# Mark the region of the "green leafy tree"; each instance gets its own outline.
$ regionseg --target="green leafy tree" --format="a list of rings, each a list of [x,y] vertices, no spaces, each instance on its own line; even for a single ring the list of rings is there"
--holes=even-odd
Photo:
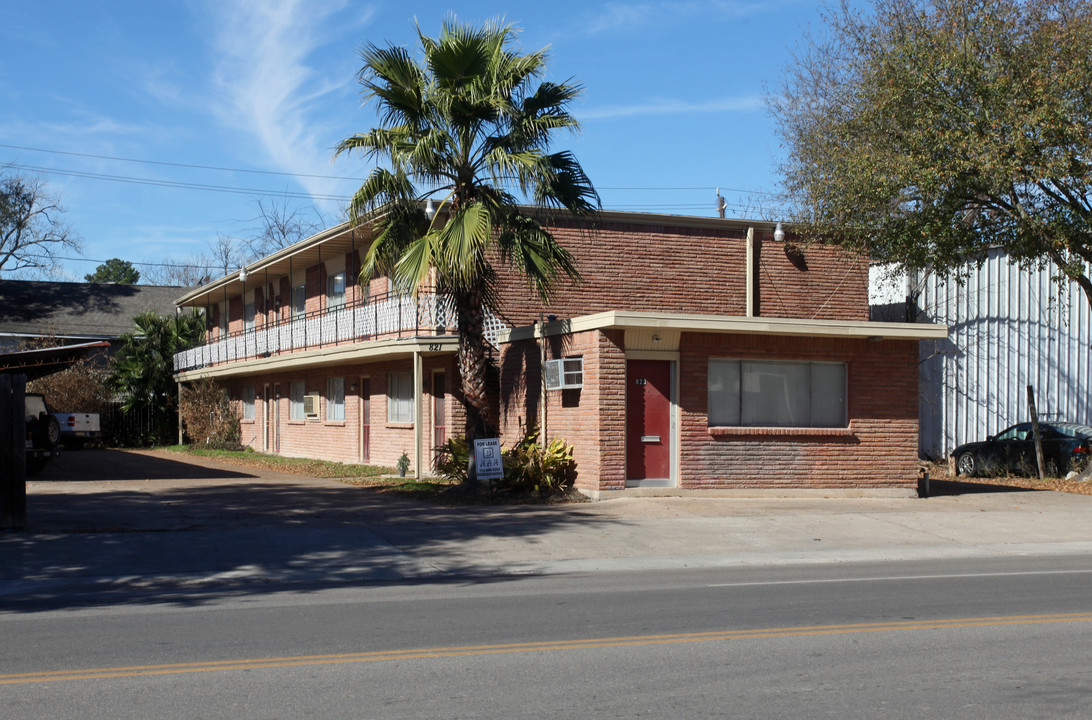
[[[825,15],[829,34],[806,45],[771,104],[788,152],[783,167],[788,195],[797,203],[798,230],[813,237],[839,240],[905,268],[954,273],[995,245],[1024,265],[1053,263],[1060,279],[1075,280],[1092,304],[1092,138],[1092,5],[1088,0],[875,0],[870,10],[845,2]]]
[[[112,361],[111,383],[114,390],[124,398],[123,409],[127,412],[145,413],[150,419],[151,443],[162,444],[175,441],[177,434],[177,392],[173,374],[173,355],[197,344],[203,336],[204,322],[200,315],[188,313],[162,317],[153,311],[147,311],[134,318],[134,331],[121,336],[122,344]]]
[[[377,165],[351,201],[350,217],[357,224],[377,213],[379,231],[363,263],[361,281],[388,272],[400,288],[416,291],[431,275],[438,291],[450,295],[458,313],[458,362],[471,439],[490,431],[487,420],[488,355],[483,308],[497,309],[495,261],[515,267],[544,302],[558,276],[578,277],[572,255],[558,243],[537,216],[520,205],[520,197],[546,209],[562,210],[580,217],[591,217],[599,207],[599,197],[574,156],[567,151],[549,152],[556,131],[577,131],[579,126],[567,107],[582,92],[579,84],[538,81],[546,69],[546,51],[519,54],[514,48],[517,34],[513,26],[492,22],[480,27],[461,25],[452,18],[444,23],[439,38],[428,38],[419,31],[419,56],[401,47],[365,46],[361,52],[364,63],[359,75],[365,99],[375,102],[380,126],[340,142],[336,154],[357,151]],[[438,212],[431,219],[422,207],[424,198],[440,197]]]
[[[94,273],[85,275],[85,281],[90,283],[111,284],[136,284],[140,278],[140,272],[129,262],[113,257],[97,267]]]

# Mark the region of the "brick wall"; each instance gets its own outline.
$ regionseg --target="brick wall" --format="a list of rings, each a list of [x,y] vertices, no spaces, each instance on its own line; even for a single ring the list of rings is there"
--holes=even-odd
[[[546,440],[561,437],[573,446],[577,472],[576,487],[591,490],[624,488],[625,429],[624,398],[625,361],[621,343],[621,333],[593,331],[563,337],[556,336],[545,339],[547,359],[583,357],[584,385],[582,389],[554,390],[546,392]],[[539,423],[541,416],[541,370],[539,344],[533,340],[506,345],[502,350],[500,414],[504,431],[501,439],[508,447],[518,439],[522,428]]]
[[[680,407],[681,441],[680,486],[694,488],[733,487],[798,487],[813,488],[916,487],[917,470],[917,343],[912,341],[872,342],[861,340],[684,334],[681,355]],[[719,432],[707,426],[707,361],[713,357],[847,362],[849,428],[845,430],[829,430],[736,428]]]
[[[241,421],[242,443],[260,451],[264,447],[262,436],[266,407],[264,386],[268,383],[270,392],[279,384],[279,435],[281,455],[356,463],[361,461],[362,377],[370,378],[370,421],[369,464],[392,467],[403,452],[411,456],[411,473],[414,450],[413,423],[387,423],[388,375],[393,372],[413,372],[410,361],[394,362],[350,365],[255,377],[236,381],[227,386],[240,418],[242,414],[243,385],[255,386],[255,421]],[[465,412],[459,400],[458,384],[452,357],[428,358],[423,364],[426,386],[423,397],[425,430],[424,447],[431,449],[433,441],[433,380],[435,371],[444,371],[446,379],[445,419],[449,435],[462,434],[465,423]],[[321,396],[318,420],[292,420],[290,409],[291,382],[304,380],[306,393]],[[328,377],[343,377],[345,384],[345,421],[326,422],[327,381]]]
[[[678,485],[690,489],[755,488],[914,488],[917,480],[917,343],[913,341],[872,342],[859,340],[684,333],[681,342],[678,404],[680,453]],[[735,358],[846,362],[849,427],[844,429],[708,428],[707,373],[709,358]],[[584,357],[584,387],[580,390],[550,391],[547,395],[547,438],[562,437],[575,446],[578,488],[605,491],[625,488],[625,360],[621,331],[594,331],[546,339],[546,358]],[[509,445],[518,437],[519,423],[539,422],[539,351],[536,341],[523,341],[504,346],[501,359],[501,416],[505,427],[504,442]]]
[[[524,280],[505,268],[501,270],[501,297],[505,317],[516,326],[534,323],[542,312],[568,318],[610,310],[711,314],[741,316],[746,312],[746,230],[738,227],[688,227],[603,221],[593,231],[561,224],[550,227],[558,241],[574,255],[582,282],[559,280],[546,306],[540,304]],[[755,231],[758,287],[758,316],[861,320],[868,320],[867,263],[833,246],[812,245],[793,252],[792,242],[776,243],[770,231]]]
[[[770,232],[756,234],[756,249],[759,283],[756,315],[766,317],[820,319],[869,320],[868,289],[868,265],[865,259],[832,246],[814,245],[798,246],[789,239],[782,243],[775,242]]]

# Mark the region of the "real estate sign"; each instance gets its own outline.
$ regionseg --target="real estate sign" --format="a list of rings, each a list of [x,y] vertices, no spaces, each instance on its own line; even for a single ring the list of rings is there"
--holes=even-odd
[[[474,459],[477,476],[479,480],[487,480],[500,479],[504,477],[502,458],[499,438],[474,439]]]

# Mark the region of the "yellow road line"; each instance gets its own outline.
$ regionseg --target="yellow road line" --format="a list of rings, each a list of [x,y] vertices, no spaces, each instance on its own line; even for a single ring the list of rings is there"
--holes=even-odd
[[[763,638],[776,638],[951,628],[964,628],[1053,623],[1092,622],[1092,613],[1072,613],[927,620],[911,620],[864,623],[648,635],[518,643],[408,649],[368,652],[243,659],[34,672],[30,673],[0,674],[0,685],[118,678],[318,665],[443,658],[467,656],[641,646]]]

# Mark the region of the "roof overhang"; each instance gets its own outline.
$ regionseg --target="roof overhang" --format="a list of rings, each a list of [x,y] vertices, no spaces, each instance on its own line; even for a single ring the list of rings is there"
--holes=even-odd
[[[675,330],[684,332],[784,336],[857,338],[872,340],[913,340],[942,339],[947,337],[948,329],[946,325],[938,324],[772,318],[624,311],[610,311],[590,315],[544,323],[541,328],[531,325],[500,332],[498,339],[502,343],[531,339],[537,337],[568,334],[594,330],[617,329]]]
[[[181,307],[204,307],[207,303],[220,301],[228,297],[241,294],[246,287],[260,287],[267,278],[271,280],[289,276],[292,271],[311,267],[328,258],[343,255],[354,250],[367,249],[372,239],[374,220],[354,226],[348,221],[323,231],[281,250],[246,265],[238,271],[233,272],[187,293],[174,302]],[[241,278],[241,270],[245,270],[246,281]]]
[[[12,373],[25,374],[28,380],[44,377],[63,370],[83,358],[94,349],[109,347],[110,343],[106,341],[93,342],[22,351],[12,353],[0,354],[0,373]]]
[[[458,337],[453,335],[415,337],[349,344],[235,362],[182,372],[175,375],[176,382],[185,382],[208,378],[223,378],[262,375],[333,366],[410,358],[418,353],[425,357],[456,353],[458,346]]]

